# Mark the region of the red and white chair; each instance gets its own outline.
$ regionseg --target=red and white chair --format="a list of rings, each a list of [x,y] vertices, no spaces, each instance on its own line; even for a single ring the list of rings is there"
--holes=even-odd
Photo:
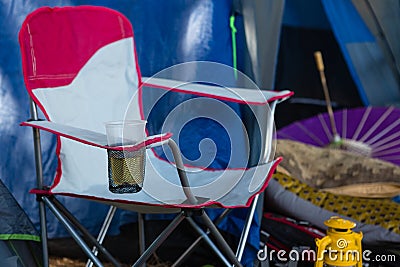
[[[72,215],[57,200],[57,195],[61,195],[109,204],[111,217],[116,207],[137,211],[141,213],[178,213],[176,217],[155,242],[143,252],[134,266],[143,264],[183,219],[193,216],[192,210],[202,219],[225,256],[220,256],[225,263],[239,265],[249,226],[246,230],[237,255],[231,250],[203,209],[216,207],[237,208],[255,206],[258,196],[266,187],[270,178],[280,159],[270,160],[272,147],[273,115],[275,104],[289,97],[291,92],[258,91],[235,88],[224,89],[209,84],[187,83],[182,86],[182,82],[158,78],[142,79],[137,60],[133,32],[130,22],[120,13],[103,7],[79,6],[81,7],[40,8],[29,15],[23,23],[19,36],[26,88],[31,98],[31,118],[21,125],[33,127],[38,179],[38,188],[31,191],[38,196],[41,213],[41,228],[45,265],[48,261],[45,207],[46,205],[63,224],[88,256],[96,265],[101,266],[101,262],[79,233],[88,234]],[[142,107],[142,90],[154,90],[171,91],[242,104],[265,112],[256,116],[263,120],[264,154],[263,160],[256,167],[215,170],[182,165],[178,149],[169,132],[147,137],[145,142],[147,159],[143,189],[139,193],[125,194],[114,194],[108,190],[107,149],[114,149],[107,146],[104,123],[108,121],[131,119],[145,119]],[[57,137],[57,149],[58,167],[52,184],[48,187],[43,184],[39,129],[54,133]],[[174,153],[175,159],[172,163],[162,159],[155,154],[151,147],[168,143]],[[107,229],[103,229],[98,241],[93,237],[88,237],[101,253],[110,256],[110,260],[118,264],[100,243]],[[37,106],[44,113],[45,120],[38,118]],[[251,213],[247,221],[253,218]]]

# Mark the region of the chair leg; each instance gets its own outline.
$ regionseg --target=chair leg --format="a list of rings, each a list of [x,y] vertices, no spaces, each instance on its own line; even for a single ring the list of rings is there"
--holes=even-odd
[[[196,223],[190,216],[186,218],[190,224],[198,233],[200,235],[195,241],[175,262],[172,266],[177,266],[183,262],[186,257],[190,255],[190,254],[194,249],[200,242],[200,241],[204,240],[216,254],[220,259],[226,266],[230,266],[232,265],[221,252],[215,245],[212,241],[209,236],[210,232],[209,230],[205,231],[199,227]]]
[[[115,206],[111,206],[106,216],[97,238],[97,241],[100,243],[98,244],[102,244],[106,235],[113,218],[117,209]],[[92,251],[96,257],[98,254],[98,248],[95,246],[93,246]],[[93,265],[93,261],[92,263],[91,259],[88,259],[87,264],[86,262],[86,267],[92,267]]]
[[[235,266],[242,266],[238,259],[236,257],[232,250],[224,239],[222,235],[220,233],[217,228],[212,221],[204,211],[200,216],[206,226],[210,231],[210,232],[214,237],[217,243],[226,254],[229,259],[229,260],[233,262]]]
[[[180,265],[181,263],[185,261],[185,260],[191,253],[194,249],[203,239],[203,234],[207,234],[204,232],[202,232],[200,236],[190,245],[188,249],[185,250],[182,254],[171,266],[172,267],[176,267]]]
[[[83,239],[79,236],[67,220],[63,215],[51,201],[48,197],[44,196],[43,195],[42,199],[52,212],[57,218],[66,228],[69,233],[78,244],[83,250],[86,255],[95,263],[97,267],[101,267],[103,266],[99,259],[94,255],[90,249],[86,244]]]
[[[252,219],[254,216],[258,201],[259,195],[256,195],[250,207],[250,209],[248,213],[246,218],[246,222],[242,231],[239,242],[236,254],[236,256],[240,262],[241,261],[246,244],[249,232],[251,227]]]
[[[145,238],[144,218],[144,216],[142,213],[138,213],[138,228],[139,246],[139,255],[142,255],[145,251],[146,247]],[[146,265],[147,264],[143,264],[142,267],[145,267]]]
[[[191,217],[187,217],[188,222],[190,223],[195,230],[199,233],[199,237],[195,240],[193,244],[188,247],[183,253],[174,263],[172,266],[178,266],[185,260],[187,256],[191,254],[191,253],[201,241],[207,237],[206,241],[210,246],[214,244],[208,236],[211,232],[209,230],[205,231],[198,226],[193,220]],[[214,225],[218,226],[219,224],[231,211],[230,209],[225,209],[214,221]],[[215,247],[214,251],[217,255],[224,263],[229,265],[229,263],[220,251],[219,249],[214,246]]]
[[[182,221],[185,217],[186,216],[183,211],[175,217],[172,221],[162,232],[153,242],[139,258],[133,265],[133,267],[138,267],[143,265],[148,259],[159,247],[170,235],[175,229]]]
[[[60,202],[54,197],[50,197],[52,198],[47,198],[47,199],[57,210],[63,217],[63,218],[68,220],[67,223],[69,222],[76,228],[81,232],[81,234],[85,236],[92,244],[96,246],[99,251],[113,264],[116,266],[120,266],[119,262],[105,249],[105,247],[100,244],[83,225],[64,207],[61,202]],[[94,254],[90,252],[91,255],[95,255]],[[84,251],[86,252],[86,248]],[[80,244],[79,241],[78,244]]]
[[[38,202],[39,204],[39,210],[40,218],[41,232],[42,252],[43,267],[49,267],[49,256],[48,249],[47,232],[46,217],[45,204],[40,198]]]
[[[49,265],[48,240],[47,242],[47,228],[46,217],[45,204],[41,198],[37,196],[37,200],[39,205],[39,211],[41,230],[42,253],[43,267],[48,267]],[[44,181],[43,177],[42,158],[41,145],[41,141],[40,133],[39,129],[32,129],[34,148],[35,162],[36,176],[37,188],[43,189],[43,185]],[[38,120],[38,115],[37,108],[32,99],[30,99],[30,106],[31,120]]]

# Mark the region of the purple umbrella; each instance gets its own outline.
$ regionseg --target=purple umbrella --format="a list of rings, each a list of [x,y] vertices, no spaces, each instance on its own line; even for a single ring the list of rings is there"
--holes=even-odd
[[[400,165],[400,109],[392,107],[362,107],[364,108],[345,109],[334,112],[334,118],[338,136],[339,134],[340,140],[335,140],[330,122],[328,113],[321,114],[301,121],[295,122],[281,129],[277,133],[278,139],[288,139],[304,143],[321,147],[338,144],[343,148],[347,150]]]

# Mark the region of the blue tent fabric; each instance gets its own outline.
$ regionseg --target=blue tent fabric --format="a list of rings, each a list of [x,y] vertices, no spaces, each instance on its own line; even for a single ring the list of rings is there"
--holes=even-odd
[[[334,33],[335,41],[340,49],[341,55],[344,59],[346,64],[345,66],[350,74],[357,90],[358,96],[364,106],[370,105],[377,106],[386,106],[399,103],[400,97],[399,75],[391,64],[393,65],[388,58],[386,48],[378,42],[377,38],[381,38],[385,33],[383,27],[378,25],[379,21],[374,21],[372,13],[378,10],[367,10],[365,1],[353,0],[313,0],[307,1],[307,6],[300,0],[285,0],[285,5],[282,26],[296,27],[302,30],[315,30],[328,31]],[[391,3],[387,2],[376,1],[380,3],[380,8],[391,9]],[[381,30],[374,35],[371,24],[377,23],[374,27]],[[338,78],[332,75],[327,77],[328,82]],[[394,26],[390,31],[393,32],[398,31],[398,27]],[[375,1],[367,1],[375,8]],[[330,87],[334,98],[335,88]],[[300,75],[308,75],[313,73],[305,74],[303,69]],[[329,54],[329,51],[325,54],[321,51],[323,55]],[[302,46],[299,50],[306,49]],[[367,23],[366,18],[368,18],[369,26]],[[391,47],[396,51],[399,49]],[[329,60],[325,63],[329,64]]]
[[[330,24],[327,18],[324,13],[323,6],[320,0],[308,0],[307,5],[301,0],[286,0],[284,10],[282,23],[285,25],[290,26],[306,28],[329,29],[330,28]]]
[[[324,6],[324,10],[326,13],[330,22],[331,27],[336,34],[337,38],[340,38],[341,42],[349,43],[356,42],[373,42],[375,41],[374,37],[371,33],[353,5],[350,1],[342,1],[344,0],[334,1],[324,0],[322,2]],[[358,31],[354,31],[355,28]]]
[[[325,10],[331,22],[332,28],[337,39],[349,68],[349,70],[359,89],[359,93],[364,105],[369,105],[369,101],[367,96],[362,88],[361,82],[357,75],[349,54],[346,48],[346,43],[374,42],[374,38],[359,15],[350,1],[337,1],[334,3],[331,1],[323,1]],[[353,30],[357,28],[357,32]]]
[[[382,50],[377,43],[375,38],[371,33],[360,15],[351,1],[341,0],[336,1],[328,0],[323,0],[322,2],[331,26],[348,66],[349,70],[358,89],[359,93],[364,105],[389,105],[400,99],[399,85],[390,69],[389,65],[385,62]]]
[[[318,49],[323,55],[326,75],[332,103],[335,108],[346,108],[361,106],[398,106],[400,102],[400,75],[396,66],[396,51],[400,51],[393,40],[399,31],[398,17],[393,9],[398,10],[398,3],[394,1],[332,0],[309,0],[305,6],[302,0],[281,0],[285,5],[280,34],[274,37],[280,41],[275,79],[275,88],[289,88],[295,93],[293,98],[281,105],[277,111],[276,122],[277,128],[282,127],[297,120],[306,118],[325,111],[324,98],[320,80],[313,55]],[[272,60],[264,59],[263,64],[270,65],[274,64]]]

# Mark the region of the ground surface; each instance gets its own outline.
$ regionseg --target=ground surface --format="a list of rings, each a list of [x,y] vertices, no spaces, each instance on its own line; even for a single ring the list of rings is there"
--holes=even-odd
[[[68,258],[55,257],[51,257],[50,260],[50,266],[59,267],[65,267],[69,266],[74,267],[82,267],[86,266],[86,262],[82,261],[84,260],[79,260]]]
[[[50,259],[50,267],[85,267],[86,265],[86,261],[82,259],[76,259],[61,257],[52,256]],[[167,267],[168,265],[159,261],[159,260],[155,259],[154,260],[150,262],[147,266],[152,267]],[[104,267],[112,267],[113,265],[111,264],[105,263]],[[126,267],[131,266],[130,264],[121,264],[121,267]]]

